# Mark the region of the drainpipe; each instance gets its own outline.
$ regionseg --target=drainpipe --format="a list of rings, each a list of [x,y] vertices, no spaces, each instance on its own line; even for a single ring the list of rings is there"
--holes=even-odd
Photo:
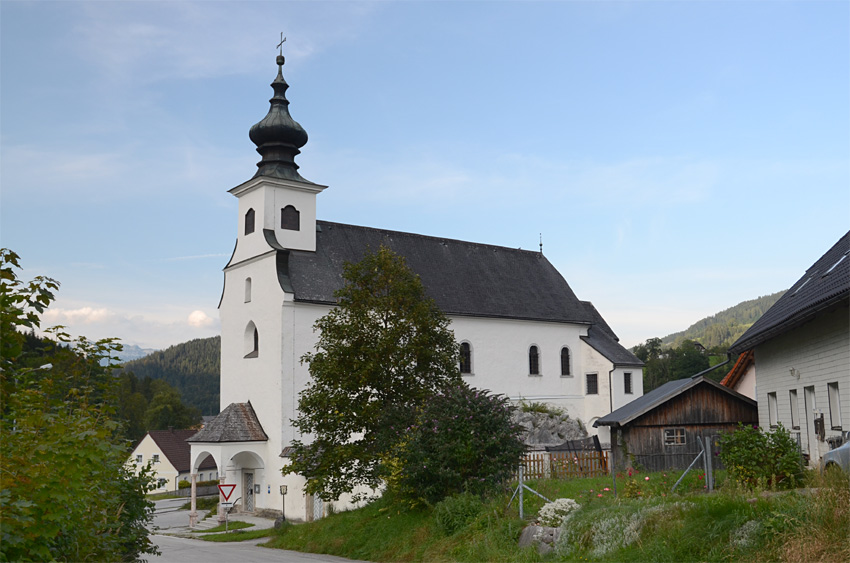
[[[611,370],[609,372],[609,413],[613,411],[613,398],[612,375],[616,368],[616,366]]]

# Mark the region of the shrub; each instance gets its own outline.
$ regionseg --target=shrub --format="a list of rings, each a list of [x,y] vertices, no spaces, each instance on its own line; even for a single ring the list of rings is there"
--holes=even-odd
[[[525,446],[519,437],[522,429],[511,420],[512,408],[505,397],[474,389],[461,382],[433,398],[422,408],[416,422],[396,451],[395,459],[391,460],[394,470],[388,484],[400,497],[417,502],[433,504],[450,495],[465,492],[483,494],[496,488],[512,476],[525,450]]]
[[[545,526],[560,527],[568,518],[573,511],[581,507],[575,500],[567,498],[561,498],[543,505],[538,513],[541,524]]]
[[[484,506],[481,500],[478,496],[468,493],[461,493],[463,494],[448,497],[436,504],[434,508],[433,517],[434,521],[439,529],[446,535],[450,535],[463,528],[483,511]]]
[[[750,487],[756,487],[761,483],[772,487],[783,488],[793,487],[802,475],[801,460],[797,444],[780,424],[773,432],[762,432],[757,426],[745,426],[740,424],[735,432],[721,437],[719,454],[731,478],[737,482]]]
[[[221,482],[217,479],[214,480],[200,481],[199,480],[196,484],[197,487],[212,486],[216,486]],[[182,480],[178,482],[178,489],[183,489],[191,487],[191,481],[187,480]]]

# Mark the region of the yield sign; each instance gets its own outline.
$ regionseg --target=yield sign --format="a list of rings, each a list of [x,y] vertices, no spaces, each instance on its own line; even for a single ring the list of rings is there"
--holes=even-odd
[[[236,486],[235,484],[219,484],[218,487],[222,496],[224,497],[225,501],[228,501],[234,490]]]

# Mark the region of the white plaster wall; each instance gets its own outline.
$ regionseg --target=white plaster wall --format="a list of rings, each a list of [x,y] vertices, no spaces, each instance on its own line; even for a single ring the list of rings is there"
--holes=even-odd
[[[735,391],[756,401],[756,370],[755,365],[751,365],[747,370],[736,386]]]
[[[582,419],[591,435],[596,433],[600,430],[592,426],[596,419],[611,412],[611,398],[609,394],[609,373],[614,367],[612,363],[593,348],[583,343],[582,351],[583,363],[583,370],[580,374],[581,391],[584,395]],[[586,388],[587,374],[597,373],[598,389],[598,395],[586,395]]]
[[[178,472],[163,453],[148,433],[142,440],[134,450],[128,462],[134,469],[134,473],[138,474],[140,470],[152,460],[154,455],[159,455],[159,462],[153,463],[151,466],[154,471],[155,479],[167,479],[167,483],[162,486],[157,488],[154,492],[163,492],[177,489]],[[141,463],[136,463],[136,456],[141,454],[143,458]]]
[[[582,417],[583,386],[580,374],[583,368],[583,356],[580,351],[583,344],[579,337],[586,334],[588,328],[584,325],[454,316],[450,326],[458,342],[470,342],[472,356],[472,374],[464,376],[464,380],[471,386],[507,396],[513,401],[544,402],[564,408],[574,417]],[[561,376],[560,353],[563,346],[569,347],[571,354],[571,376]],[[529,348],[533,345],[538,346],[540,375],[529,375]]]
[[[838,382],[841,402],[841,417],[844,430],[850,428],[850,325],[847,307],[841,307],[836,310],[771,340],[755,349],[756,378],[757,382],[756,388],[760,425],[765,428],[769,427],[769,419],[767,393],[776,392],[778,421],[787,429],[791,429],[791,411],[789,391],[796,388],[798,394],[800,418],[806,418],[804,399],[804,387],[815,386],[816,414],[824,413],[827,436],[840,434],[831,429],[827,387],[828,383]],[[811,461],[816,463],[829,446],[824,442],[816,441],[810,449],[807,427],[815,416],[810,412],[807,420],[801,420],[800,431],[804,451],[810,451]],[[798,370],[800,375],[799,379],[791,375],[790,368]]]
[[[222,328],[221,337],[221,386],[220,405],[221,411],[232,403],[241,403],[250,401],[270,441],[279,445],[281,440],[280,398],[283,391],[282,338],[282,325],[280,317],[280,307],[285,295],[278,282],[275,255],[273,253],[227,269],[225,273],[225,285],[220,311]],[[259,353],[257,358],[246,358],[246,329],[251,321],[256,325],[259,336]],[[249,276],[252,281],[251,302],[245,303],[245,280]]]

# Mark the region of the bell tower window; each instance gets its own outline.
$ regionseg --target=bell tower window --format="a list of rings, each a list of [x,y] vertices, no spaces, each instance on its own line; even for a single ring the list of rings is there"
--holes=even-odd
[[[252,280],[249,276],[245,281],[245,291],[244,302],[247,303],[251,302]]]
[[[247,211],[245,215],[244,226],[244,234],[247,235],[253,233],[255,229],[255,212],[252,208]]]
[[[293,205],[288,205],[281,210],[281,228],[287,230],[300,231],[300,213]]]
[[[257,358],[259,350],[259,337],[257,328],[253,321],[250,321],[245,329],[244,338],[244,349],[246,353],[244,358]]]

